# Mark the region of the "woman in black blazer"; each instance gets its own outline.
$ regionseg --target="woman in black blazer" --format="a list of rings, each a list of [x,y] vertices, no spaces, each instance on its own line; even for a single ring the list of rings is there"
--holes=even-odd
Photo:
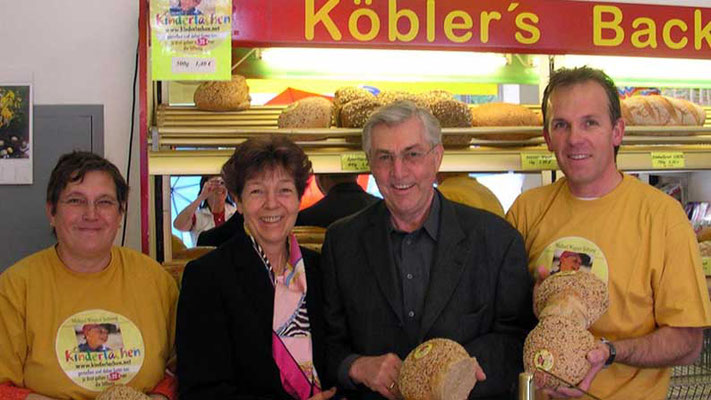
[[[311,172],[311,163],[303,151],[283,135],[251,139],[241,144],[223,167],[222,173],[227,187],[237,200],[237,208],[244,218],[245,235],[236,235],[214,251],[188,264],[183,275],[177,318],[177,338],[179,395],[182,400],[237,399],[298,399],[324,400],[333,397],[335,389],[326,390],[321,379],[324,375],[323,320],[321,309],[321,288],[318,253],[299,247],[291,231],[297,216],[300,200]]]

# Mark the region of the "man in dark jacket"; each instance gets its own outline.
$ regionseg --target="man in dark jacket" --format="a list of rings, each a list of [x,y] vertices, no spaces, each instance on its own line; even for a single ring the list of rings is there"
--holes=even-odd
[[[357,183],[358,174],[318,174],[316,177],[318,187],[325,196],[315,204],[299,212],[296,223],[297,226],[314,226],[327,227],[333,222],[339,219],[355,213],[371,204],[375,203],[378,199],[363,190]]]

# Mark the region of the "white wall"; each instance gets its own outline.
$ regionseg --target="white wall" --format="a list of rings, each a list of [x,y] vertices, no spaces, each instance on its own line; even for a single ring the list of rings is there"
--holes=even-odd
[[[2,51],[0,55],[0,75],[4,69],[27,70],[34,74],[34,104],[104,104],[104,152],[106,157],[117,165],[125,175],[127,166],[133,72],[138,33],[138,0],[0,0],[0,37],[2,41]],[[138,172],[138,123],[136,125],[130,183],[132,190],[130,198],[127,237],[127,245],[140,250],[140,223],[139,200],[140,180]]]

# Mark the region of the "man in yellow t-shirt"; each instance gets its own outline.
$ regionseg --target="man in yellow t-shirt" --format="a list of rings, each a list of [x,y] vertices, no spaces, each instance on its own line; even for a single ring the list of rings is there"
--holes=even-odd
[[[578,386],[603,399],[665,399],[672,366],[692,363],[699,355],[703,341],[703,328],[711,325],[711,307],[705,285],[698,248],[692,228],[679,204],[669,196],[617,170],[615,159],[624,131],[617,91],[611,79],[601,71],[584,67],[558,70],[552,74],[542,102],[545,140],[566,177],[552,184],[523,193],[508,211],[507,218],[522,234],[529,257],[529,270],[540,277],[556,269],[572,253],[577,253],[581,261],[580,269],[587,269],[608,283],[610,307],[589,329],[601,341],[586,356],[592,368]],[[547,392],[554,397],[581,397],[582,393],[571,388]]]
[[[491,212],[501,217],[504,217],[503,207],[494,193],[475,179],[471,177],[465,172],[441,172],[437,174],[438,187],[436,188],[449,200]]]

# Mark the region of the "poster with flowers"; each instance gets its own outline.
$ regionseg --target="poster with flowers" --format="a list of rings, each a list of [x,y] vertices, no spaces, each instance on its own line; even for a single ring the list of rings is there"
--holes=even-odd
[[[32,184],[32,179],[32,94],[31,85],[22,85],[0,84],[0,184]]]

